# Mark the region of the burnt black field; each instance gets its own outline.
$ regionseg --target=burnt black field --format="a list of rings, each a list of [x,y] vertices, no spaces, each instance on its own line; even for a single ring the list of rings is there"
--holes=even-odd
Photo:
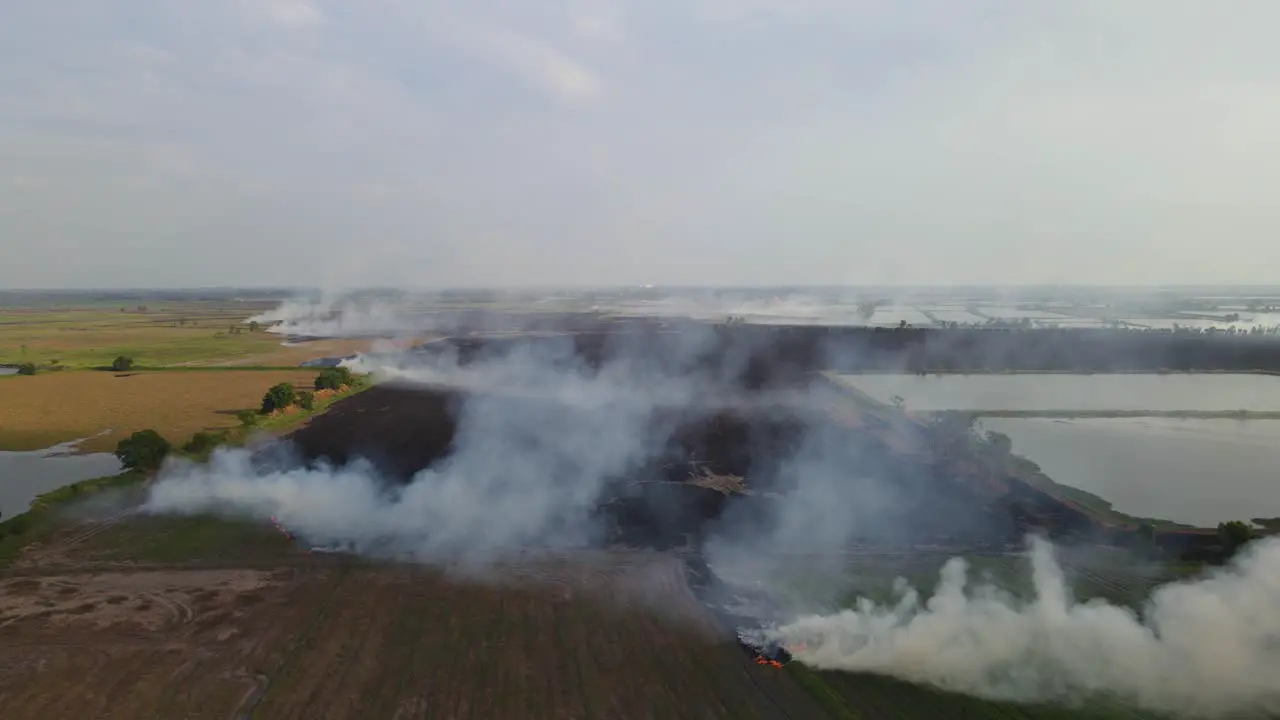
[[[767,325],[714,325],[692,321],[644,319],[586,323],[579,317],[562,326],[564,337],[458,337],[423,348],[424,352],[440,352],[448,347],[465,361],[536,345],[573,347],[573,354],[589,365],[598,366],[615,356],[639,353],[658,365],[692,361],[694,366],[739,372],[741,380],[768,383],[802,378],[805,373],[823,370],[846,372],[1067,372],[1090,373],[1145,372],[1280,372],[1280,337],[1272,335],[1183,333],[1086,328],[1058,329],[976,329],[892,328]],[[545,318],[535,329],[544,332],[557,326]]]

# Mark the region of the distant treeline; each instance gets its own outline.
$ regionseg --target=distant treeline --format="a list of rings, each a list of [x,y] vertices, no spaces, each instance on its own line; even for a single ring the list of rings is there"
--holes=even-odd
[[[1091,372],[1280,371],[1280,338],[1261,335],[1209,335],[1145,333],[1096,328],[1002,330],[998,329],[870,328],[830,328],[745,326],[726,329],[757,337],[773,353],[841,370],[928,372]]]
[[[577,327],[573,337],[545,338],[524,337],[459,339],[422,349],[430,353],[452,345],[464,360],[503,352],[518,344],[571,343],[575,355],[595,366],[616,355],[645,356],[660,365],[678,357],[684,367],[691,354],[704,366],[720,374],[733,369],[748,386],[792,381],[811,371],[945,373],[986,372],[1280,372],[1280,337],[1261,335],[1182,335],[1103,329],[961,329],[788,326],[739,324],[711,325],[689,321],[658,321],[647,319],[594,324],[591,328]]]

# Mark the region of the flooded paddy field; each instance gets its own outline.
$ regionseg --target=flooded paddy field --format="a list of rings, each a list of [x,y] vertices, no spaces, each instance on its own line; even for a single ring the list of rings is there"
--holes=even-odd
[[[27,511],[32,501],[39,495],[82,480],[110,475],[120,471],[120,464],[117,458],[111,453],[73,454],[77,443],[72,442],[38,451],[12,452],[0,451],[0,519],[8,518]]]
[[[840,380],[882,402],[890,402],[894,396],[901,397],[908,410],[925,412],[947,410],[991,411],[1125,411],[1144,410],[1160,412],[1194,411],[1280,411],[1280,377],[1257,374],[1030,374],[942,375],[874,374],[841,375]]]
[[[1110,502],[1117,511],[1140,517],[1155,517],[1208,528],[1225,521],[1280,516],[1280,483],[1274,470],[1280,466],[1280,420],[1245,420],[1178,418],[982,418],[982,428],[1006,434],[1012,441],[1013,452],[1035,461],[1052,480],[1096,494]]]
[[[1034,461],[1053,481],[1103,497],[1119,513],[1211,527],[1225,521],[1280,516],[1280,484],[1273,469],[1280,466],[1280,420],[1193,417],[1196,413],[1280,411],[1280,377],[1249,374],[1123,374],[1101,375],[1039,374],[914,376],[910,375],[868,374],[840,376],[841,381],[884,403],[899,398],[908,411],[925,413],[950,410],[974,411],[983,430],[1002,433],[1011,439],[1013,453]],[[1103,415],[1113,412],[1127,417],[1068,417],[1072,413]],[[998,417],[1002,413],[1022,413],[1026,417]],[[1155,417],[1186,412],[1189,417]],[[1034,417],[1038,412],[1059,417]]]

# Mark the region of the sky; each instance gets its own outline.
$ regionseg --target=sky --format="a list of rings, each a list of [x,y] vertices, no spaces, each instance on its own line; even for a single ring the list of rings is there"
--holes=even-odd
[[[562,285],[1121,284],[1272,283],[1280,258],[1280,56],[1280,4],[1269,0],[551,0],[210,0],[199,2],[156,0],[0,1],[0,287],[395,286],[414,288]]]

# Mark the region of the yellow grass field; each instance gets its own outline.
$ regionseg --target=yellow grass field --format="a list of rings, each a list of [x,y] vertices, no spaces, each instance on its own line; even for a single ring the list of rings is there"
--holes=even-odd
[[[292,382],[300,391],[311,390],[319,370],[301,367],[297,370],[224,370],[117,373],[97,371],[67,371],[43,373],[31,377],[0,377],[0,450],[32,450],[75,439],[89,438],[80,449],[87,451],[112,450],[120,439],[140,429],[154,428],[177,446],[187,441],[197,431],[238,426],[235,411],[258,408],[267,389],[278,382]],[[92,437],[107,430],[109,434]]]

